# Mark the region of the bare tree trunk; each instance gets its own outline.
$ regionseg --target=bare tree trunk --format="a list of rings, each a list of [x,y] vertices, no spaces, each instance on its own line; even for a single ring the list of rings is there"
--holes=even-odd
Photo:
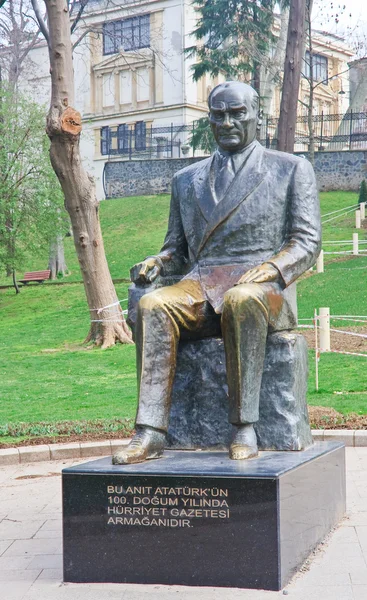
[[[47,132],[51,141],[50,154],[52,165],[58,177],[65,196],[65,207],[69,214],[71,221],[75,246],[83,278],[87,300],[91,315],[91,326],[86,341],[91,341],[105,348],[113,345],[117,341],[124,343],[132,343],[130,331],[127,326],[121,310],[110,274],[105,254],[99,218],[99,203],[96,197],[94,180],[87,174],[82,165],[80,151],[81,115],[72,107],[74,102],[74,77],[72,59],[72,50],[68,6],[66,0],[45,0],[49,27],[49,51],[52,83],[51,104],[47,120]]]
[[[17,295],[18,293],[19,295],[20,291],[18,284],[16,280],[16,274],[15,269],[12,269],[12,273],[13,285],[15,289]]]
[[[315,141],[313,117],[314,107],[314,73],[313,66],[314,68],[312,34],[311,15],[311,6],[307,2],[306,13],[309,59],[309,69],[310,69],[308,82],[310,87],[309,103],[308,108],[308,122],[309,144],[309,160],[314,167],[315,161]]]
[[[50,250],[48,268],[51,272],[51,280],[57,279],[58,275],[64,276],[67,272],[67,266],[65,261],[64,250],[63,238],[60,234],[50,243]]]
[[[304,50],[305,26],[306,0],[291,0],[286,53],[284,68],[284,73],[283,88],[280,111],[280,116],[278,128],[278,150],[292,153],[294,149],[295,130],[296,124],[301,68]]]
[[[287,35],[289,19],[289,8],[287,7],[281,9],[281,15],[279,36],[276,45],[274,55],[272,61],[267,70],[264,69],[264,74],[262,78],[263,83],[262,84],[261,96],[263,99],[263,103],[262,101],[264,115],[270,115],[270,109],[276,83],[284,66],[287,40]]]

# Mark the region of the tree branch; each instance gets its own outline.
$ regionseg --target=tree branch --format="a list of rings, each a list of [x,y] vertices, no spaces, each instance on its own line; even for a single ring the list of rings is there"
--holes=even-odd
[[[42,16],[40,8],[38,4],[38,0],[31,0],[32,6],[38,23],[41,31],[47,42],[49,44],[50,41],[48,29]]]
[[[73,22],[71,28],[71,33],[73,33],[77,26],[80,20],[86,6],[87,6],[88,2],[88,0],[81,0],[80,3],[80,7],[76,17]]]

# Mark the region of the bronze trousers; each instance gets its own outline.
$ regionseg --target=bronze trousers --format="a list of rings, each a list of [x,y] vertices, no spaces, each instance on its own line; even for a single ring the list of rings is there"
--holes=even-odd
[[[136,330],[137,367],[139,398],[136,425],[153,427],[163,431],[168,430],[172,390],[176,366],[178,343],[180,339],[198,339],[222,334],[224,340],[229,398],[229,421],[236,425],[256,422],[259,417],[259,400],[267,337],[270,326],[282,309],[283,298],[279,284],[242,284],[231,288],[225,293],[222,315],[216,314],[206,298],[199,281],[187,279],[171,286],[158,289],[143,296],[139,301]]]

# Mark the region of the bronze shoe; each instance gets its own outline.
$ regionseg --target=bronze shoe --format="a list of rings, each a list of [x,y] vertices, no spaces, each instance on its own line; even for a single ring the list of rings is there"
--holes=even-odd
[[[112,456],[112,464],[130,464],[142,462],[146,460],[159,458],[163,453],[165,444],[166,436],[164,432],[148,427],[141,427],[136,433],[131,441],[126,448],[124,448]]]
[[[229,458],[235,460],[241,460],[253,458],[258,456],[258,450],[256,434],[252,424],[242,425],[236,426],[236,431],[230,446],[229,453]]]

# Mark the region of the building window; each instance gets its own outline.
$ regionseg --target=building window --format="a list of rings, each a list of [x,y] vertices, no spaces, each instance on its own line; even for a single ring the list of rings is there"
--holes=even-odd
[[[110,128],[107,126],[101,128],[101,154],[104,155],[108,155],[110,152],[110,141],[111,143]]]
[[[128,153],[129,149],[129,129],[127,124],[122,124],[118,126],[117,134],[118,142],[118,152],[119,154]]]
[[[145,150],[146,148],[146,125],[145,123],[141,121],[142,122],[137,122],[135,125],[135,149],[138,150]]]
[[[144,15],[117,21],[110,22],[103,25],[103,55],[118,53],[122,49],[126,51],[134,50],[150,46],[150,15]]]
[[[322,55],[318,54],[312,54],[313,68],[313,79],[316,81],[321,81],[327,84],[328,82],[328,58]],[[306,51],[304,62],[304,75],[306,78],[310,78],[310,52]]]

